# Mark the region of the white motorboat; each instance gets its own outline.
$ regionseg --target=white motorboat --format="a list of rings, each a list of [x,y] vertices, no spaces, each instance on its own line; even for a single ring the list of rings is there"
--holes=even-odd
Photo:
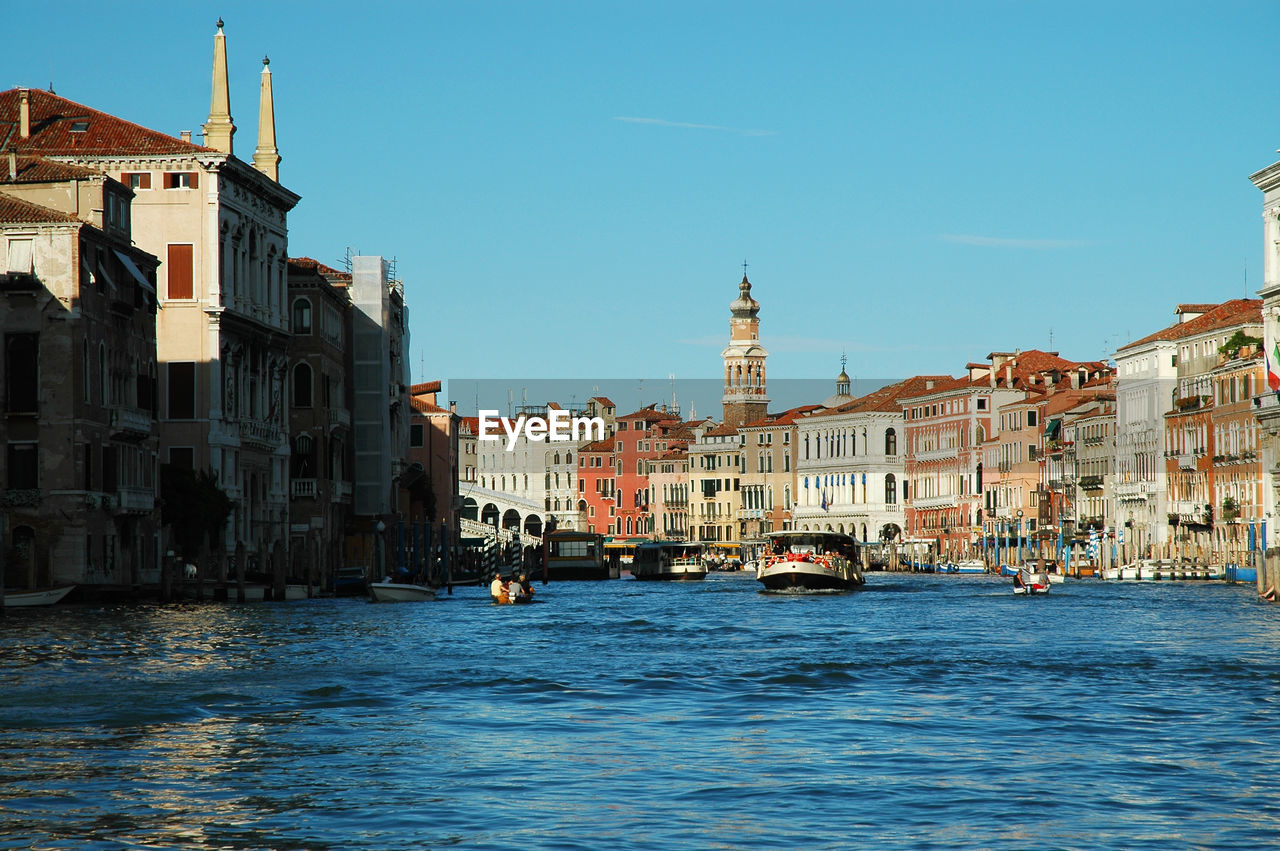
[[[937,566],[935,573],[958,574],[967,574],[974,575],[987,573],[986,565],[983,561],[976,559],[969,559],[956,562],[948,562]]]
[[[637,580],[700,580],[706,577],[708,571],[703,556],[703,546],[698,543],[656,541],[637,545],[630,571]]]
[[[4,590],[4,604],[5,608],[14,607],[32,607],[53,605],[59,602],[76,587],[75,584],[53,588],[22,590]]]
[[[822,531],[799,531],[791,530],[766,534],[768,543],[758,562],[757,579],[770,591],[803,590],[849,590],[865,584],[858,542],[852,537],[838,533]]]
[[[406,602],[431,601],[435,599],[435,591],[430,587],[418,584],[384,581],[369,584],[369,592],[373,602]]]

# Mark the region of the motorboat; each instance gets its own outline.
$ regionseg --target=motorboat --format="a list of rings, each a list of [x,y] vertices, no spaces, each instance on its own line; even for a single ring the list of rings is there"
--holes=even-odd
[[[71,585],[50,588],[18,590],[5,590],[3,603],[6,608],[47,606],[57,604],[77,586]]]
[[[1051,588],[1051,575],[1043,571],[1034,574],[1030,569],[1024,567],[1015,576],[1013,580],[1013,594],[1024,595],[1047,594]]]
[[[811,591],[845,591],[861,586],[865,582],[858,541],[848,535],[825,531],[802,531],[790,530],[769,533],[765,536],[768,543],[758,562],[757,579],[769,591],[806,590]]]
[[[637,545],[630,571],[637,580],[700,580],[706,577],[708,569],[704,560],[703,545],[698,543],[656,541]]]
[[[429,586],[413,583],[392,582],[388,580],[369,584],[369,593],[373,602],[407,602],[430,601],[435,599],[435,590]]]
[[[959,574],[985,574],[987,571],[985,563],[980,560],[974,559],[970,559],[957,562],[950,562],[938,565],[936,569],[936,573]]]

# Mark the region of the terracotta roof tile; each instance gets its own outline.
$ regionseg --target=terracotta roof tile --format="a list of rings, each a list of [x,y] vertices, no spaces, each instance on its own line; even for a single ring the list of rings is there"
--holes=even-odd
[[[416,412],[426,414],[447,414],[451,412],[447,409],[420,399],[413,395],[410,399],[410,404]]]
[[[0,150],[67,156],[88,155],[148,155],[218,153],[212,149],[193,144],[77,103],[40,89],[29,89],[30,137],[20,138],[19,115],[20,89],[11,89],[0,93]]]
[[[1150,342],[1176,340],[1219,329],[1242,324],[1260,324],[1262,320],[1261,313],[1262,301],[1258,299],[1233,299],[1218,305],[1202,305],[1209,309],[1201,315],[1189,321],[1176,323],[1119,348],[1119,353]],[[1191,307],[1180,304],[1180,308]]]
[[[410,389],[411,395],[421,395],[440,392],[441,388],[441,380],[432,381],[413,384]]]
[[[925,375],[905,379],[844,403],[834,408],[816,411],[809,415],[815,418],[849,413],[868,412],[900,412],[901,405],[898,399],[909,396],[938,392],[949,384],[958,384],[964,380],[945,375]],[[930,389],[926,387],[928,381],[934,381],[934,387]]]
[[[605,438],[605,439],[592,442],[580,448],[579,452],[601,453],[614,451],[614,438]]]
[[[84,224],[79,220],[62,212],[31,203],[5,194],[0,193],[0,226],[11,224],[75,223]]]
[[[0,158],[0,184],[43,183],[90,179],[106,179],[107,175],[102,172],[87,168],[50,160],[43,157],[26,155],[16,157],[16,173],[11,179],[7,158]]]

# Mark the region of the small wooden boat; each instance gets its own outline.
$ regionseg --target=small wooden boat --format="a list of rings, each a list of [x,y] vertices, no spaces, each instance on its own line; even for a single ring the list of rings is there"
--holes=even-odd
[[[14,607],[30,607],[54,605],[59,602],[77,586],[68,585],[53,588],[22,590],[5,590],[4,595],[4,604],[5,608]]]
[[[434,600],[436,595],[434,589],[424,585],[383,581],[369,584],[369,592],[373,602],[406,602],[429,601]]]

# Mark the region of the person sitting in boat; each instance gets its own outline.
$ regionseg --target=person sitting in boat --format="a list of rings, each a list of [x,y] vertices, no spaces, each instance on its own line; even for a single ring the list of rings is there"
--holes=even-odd
[[[527,574],[520,573],[518,580],[513,580],[511,586],[516,595],[527,600],[532,597],[534,590],[528,579]]]
[[[1025,587],[1031,584],[1031,577],[1029,569],[1024,564],[1015,575],[1014,581],[1015,587]]]
[[[508,602],[508,592],[507,585],[502,578],[501,573],[495,575],[490,585],[491,596],[494,602],[503,603]]]

